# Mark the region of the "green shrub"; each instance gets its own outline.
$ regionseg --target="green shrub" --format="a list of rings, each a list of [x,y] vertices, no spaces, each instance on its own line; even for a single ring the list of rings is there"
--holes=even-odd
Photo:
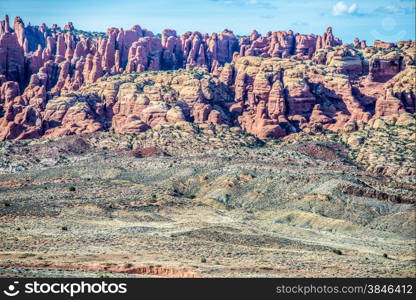
[[[150,203],[154,203],[157,202],[157,196],[154,194],[152,194],[150,199],[149,200]]]
[[[343,254],[341,250],[337,249],[333,249],[332,252],[338,255],[342,255]]]

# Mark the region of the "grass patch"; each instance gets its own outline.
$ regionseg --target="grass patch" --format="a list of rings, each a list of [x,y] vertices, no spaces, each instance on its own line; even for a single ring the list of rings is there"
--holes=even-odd
[[[30,257],[32,257],[37,256],[35,254],[31,253],[25,253],[23,254],[17,258],[22,258],[22,259]]]
[[[259,269],[264,270],[273,270],[273,268],[271,267],[266,266],[263,266],[259,267]]]

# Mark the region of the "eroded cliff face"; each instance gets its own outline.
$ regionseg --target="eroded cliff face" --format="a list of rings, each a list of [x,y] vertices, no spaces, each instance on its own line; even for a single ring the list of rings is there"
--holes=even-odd
[[[398,116],[415,113],[415,79],[414,48],[394,50],[386,54],[375,53],[375,58],[370,55],[370,64],[375,60],[380,58],[397,68],[393,70],[384,69],[386,76],[379,76],[378,70],[371,68],[359,49],[344,45],[316,52],[311,60],[299,60],[273,58],[267,59],[259,57],[243,57],[223,67],[219,76],[222,81],[233,88],[235,92],[235,101],[229,110],[238,114],[238,124],[245,130],[261,138],[280,137],[299,131],[343,130],[349,131],[353,128],[358,128],[371,119],[383,116]],[[397,60],[401,62],[399,68],[396,65]]]
[[[415,42],[401,42],[396,45],[379,42],[373,47],[367,47],[365,41],[354,40],[354,45],[342,45],[341,41],[334,37],[330,27],[322,36],[308,35],[279,31],[262,36],[255,31],[248,37],[239,39],[229,30],[210,35],[191,32],[178,36],[174,30],[165,29],[159,37],[137,25],[128,30],[109,28],[106,37],[95,35],[89,37],[76,31],[72,23],[66,25],[63,32],[55,25],[49,28],[44,24],[40,26],[25,26],[20,18],[16,18],[12,29],[7,16],[0,24],[0,140],[35,138],[45,136],[57,136],[108,130],[120,133],[138,133],[162,124],[184,122],[226,124],[238,127],[261,138],[278,138],[298,131],[347,130],[359,127],[373,118],[384,116],[399,116],[415,112],[414,74]]]
[[[234,55],[272,57],[287,57],[310,58],[318,50],[342,44],[340,40],[334,36],[330,27],[322,36],[296,34],[291,31],[278,31],[262,36],[255,31],[247,38],[238,38],[227,28],[222,33],[204,34],[189,31],[179,36],[173,29],[164,29],[160,36],[155,36],[152,32],[137,25],[127,30],[116,28],[109,28],[105,35],[77,31],[71,21],[62,30],[54,24],[50,29],[44,23],[40,26],[25,26],[21,18],[16,17],[11,28],[7,14],[4,21],[0,21],[0,51],[1,55],[0,66],[0,74],[4,74],[7,80],[16,81],[22,86],[27,84],[32,77],[47,77],[47,91],[53,89],[54,96],[62,90],[77,90],[82,83],[95,82],[101,75],[128,72],[137,72],[199,67],[211,72],[232,61]]]
[[[228,109],[233,100],[231,90],[218,79],[201,69],[195,69],[190,71],[183,70],[177,71],[132,73],[101,78],[94,83],[84,85],[77,91],[63,91],[61,96],[57,96],[46,102],[42,100],[42,95],[18,96],[18,86],[10,82],[4,83],[6,97],[5,114],[1,124],[1,139],[18,139],[43,136],[52,137],[83,133],[89,133],[109,129],[119,133],[138,133],[165,123],[177,123],[185,121],[198,123],[231,124],[232,122]]]

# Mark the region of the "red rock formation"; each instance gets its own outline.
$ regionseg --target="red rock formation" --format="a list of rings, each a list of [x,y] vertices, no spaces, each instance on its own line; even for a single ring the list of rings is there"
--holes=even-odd
[[[381,40],[375,40],[374,43],[374,47],[376,48],[385,49],[389,49],[395,47],[395,44],[394,43],[379,41]]]
[[[88,80],[85,81],[87,82],[94,82],[100,77],[103,75],[102,60],[101,55],[98,53],[96,53],[92,61],[92,67],[90,72],[88,76]]]
[[[23,49],[25,53],[28,52],[27,46],[25,46],[25,29],[24,24],[21,18],[19,17],[15,17],[13,28],[14,31],[17,37],[18,42],[21,48],[23,48]]]
[[[405,41],[401,41],[397,42],[397,47],[399,48],[410,47],[414,47],[416,46],[416,42],[414,41],[409,40]]]
[[[140,72],[148,70],[156,71],[161,69],[161,61],[162,49],[161,40],[155,37],[144,37],[133,43],[129,51],[128,60],[126,67],[126,72]]]
[[[0,119],[0,140],[9,139],[23,139],[40,137],[40,131],[41,127],[40,120],[40,111],[37,105],[31,104],[25,96],[17,96],[19,93],[19,88],[16,82],[11,82],[9,81],[2,84],[1,89],[1,98],[4,99],[4,104],[3,108],[4,112],[4,117]]]
[[[219,34],[203,35],[197,32],[188,32],[177,38],[175,30],[164,30],[161,39],[154,37],[151,32],[136,25],[131,29],[127,30],[111,28],[107,31],[108,39],[87,39],[81,36],[76,39],[72,33],[75,28],[71,22],[64,26],[65,33],[59,33],[59,27],[55,25],[51,26],[52,34],[44,23],[40,27],[29,26],[25,27],[23,22],[18,16],[15,20],[12,31],[9,25],[9,20],[7,16],[0,24],[0,35],[14,31],[17,44],[11,36],[5,36],[1,51],[13,52],[16,57],[11,59],[8,67],[3,54],[0,59],[0,74],[5,74],[5,69],[9,70],[8,79],[17,81],[21,83],[39,70],[51,58],[57,65],[68,59],[71,63],[68,82],[74,81],[76,63],[83,57],[86,61],[88,73],[92,71],[91,58],[87,58],[88,54],[95,56],[97,51],[101,60],[101,69],[96,62],[93,75],[83,73],[86,83],[94,80],[104,73],[112,73],[151,70],[203,67],[209,71],[216,72],[218,68],[231,61],[235,53],[239,52],[245,55],[257,55],[267,57],[285,57],[296,54],[310,57],[315,50],[316,37],[296,34],[292,32],[275,32],[263,37],[254,31],[249,39],[240,40],[241,50],[235,35],[229,30],[225,30]],[[21,53],[22,51],[31,55],[27,58],[29,66],[30,74],[22,74],[24,66],[24,60]],[[334,45],[336,41],[331,32],[325,33],[324,42],[329,45]],[[75,86],[82,84],[82,79],[78,73]],[[59,85],[68,88],[73,84]]]
[[[316,49],[319,49],[332,47],[337,46],[342,44],[342,41],[334,36],[332,31],[332,27],[328,27],[326,31],[322,36],[318,36],[317,40]]]
[[[134,42],[138,40],[139,38],[143,37],[145,33],[144,33],[139,25],[135,25],[129,30],[120,30],[119,35],[118,33],[117,40],[118,48],[120,52],[121,60],[121,67],[125,69],[128,59],[129,50],[133,43]]]
[[[7,15],[5,15],[5,20],[0,21],[0,35],[1,35],[7,32],[11,32],[11,29],[9,23],[9,16]]]
[[[393,53],[390,55],[382,56],[378,56],[374,57],[369,60],[369,79],[375,81],[381,82],[385,82],[390,79],[404,69],[404,65],[401,56],[397,54]]]
[[[282,31],[273,32],[263,37],[257,31],[253,31],[250,37],[240,39],[240,56],[246,56],[279,57],[285,58],[294,55],[300,58],[311,58],[317,49],[321,49],[336,46],[342,44],[341,40],[333,36],[331,27],[322,36],[295,34],[290,29],[288,32]]]
[[[364,49],[365,48],[367,47],[366,40],[362,40],[360,44],[360,48]]]
[[[377,100],[375,110],[375,117],[388,116],[395,116],[397,117],[404,113],[405,111],[402,101],[394,96],[391,90],[387,90],[384,96],[383,96]]]
[[[386,82],[382,88],[383,93],[377,99],[375,107],[375,117],[386,116],[395,116],[397,117],[405,113],[416,113],[416,95],[412,89],[412,83],[414,88],[415,67],[410,67],[399,73],[390,80]]]
[[[75,36],[72,22],[64,26],[64,32],[57,26],[25,26],[21,18],[16,17],[12,29],[7,15],[0,25],[0,139],[29,138],[43,135],[54,136],[90,132],[112,127],[116,131],[122,133],[136,133],[161,124],[191,120],[197,123],[230,124],[239,125],[245,130],[262,138],[280,137],[297,130],[319,127],[336,130],[341,129],[348,122],[369,120],[372,116],[400,115],[406,112],[415,112],[415,93],[404,88],[409,85],[410,75],[404,79],[396,74],[404,74],[414,62],[414,57],[405,53],[416,44],[411,41],[403,41],[396,44],[376,41],[373,49],[357,38],[354,42],[354,47],[347,46],[334,36],[330,26],[322,36],[307,35],[286,31],[270,32],[263,36],[254,30],[249,37],[237,39],[233,32],[227,29],[218,34],[202,34],[198,32],[187,32],[180,36],[174,30],[165,29],[160,39],[151,32],[136,25],[127,30],[113,28],[107,29],[107,37],[86,38],[82,35]],[[107,87],[99,99],[76,102],[68,95],[83,88],[83,84],[93,84],[104,75],[133,72],[165,70],[202,67],[235,93],[234,102],[227,102],[232,93],[222,96],[221,101],[212,104],[213,93],[207,86],[191,87],[182,82],[186,87],[176,95],[185,105],[172,107],[163,103],[179,100],[175,96],[165,95],[156,101],[147,99],[119,101],[124,96],[117,94],[118,86]],[[308,60],[324,65],[331,72],[332,80],[311,68],[299,67],[299,61]],[[292,58],[292,60],[270,60],[264,63],[261,58]],[[259,56],[246,60],[244,56]],[[396,46],[401,48],[401,52],[393,50]],[[387,49],[384,54],[376,48]],[[363,58],[362,53],[371,53]],[[337,76],[341,73],[349,76]]]
[[[19,94],[19,87],[17,83],[13,81],[8,81],[3,83],[2,83],[0,91],[0,99],[2,100],[1,102],[5,103],[9,103],[14,100],[14,98],[18,96]]]
[[[15,33],[6,32],[0,36],[0,74],[5,75],[7,80],[22,82],[25,76],[24,71],[24,54],[23,49],[19,43],[17,34]]]
[[[102,67],[104,71],[111,72],[115,64],[116,39],[119,32],[119,30],[115,28],[111,28],[107,30],[108,39],[106,40],[105,47],[103,55]]]
[[[69,23],[65,25],[64,28],[65,31],[71,31],[75,29],[72,22],[67,22]]]
[[[314,53],[316,49],[316,37],[312,35],[305,35],[297,34],[296,37],[296,54],[304,56],[311,58]]]

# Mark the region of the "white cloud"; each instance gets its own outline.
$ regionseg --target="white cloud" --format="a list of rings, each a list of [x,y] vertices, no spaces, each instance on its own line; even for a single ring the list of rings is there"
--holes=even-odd
[[[385,10],[389,12],[395,13],[396,12],[400,12],[401,10],[402,9],[394,5],[389,5],[385,7]]]
[[[357,13],[358,9],[358,5],[355,3],[354,3],[349,6],[345,3],[342,1],[338,1],[332,8],[332,15],[335,16],[340,16],[344,15],[353,14]]]
[[[412,13],[410,12],[414,11],[414,7],[413,9],[410,7],[407,8],[399,5],[388,5],[384,7],[384,11],[388,13],[397,14]]]
[[[351,14],[355,13],[357,11],[358,7],[359,6],[355,3],[353,3],[348,9],[348,13]]]

